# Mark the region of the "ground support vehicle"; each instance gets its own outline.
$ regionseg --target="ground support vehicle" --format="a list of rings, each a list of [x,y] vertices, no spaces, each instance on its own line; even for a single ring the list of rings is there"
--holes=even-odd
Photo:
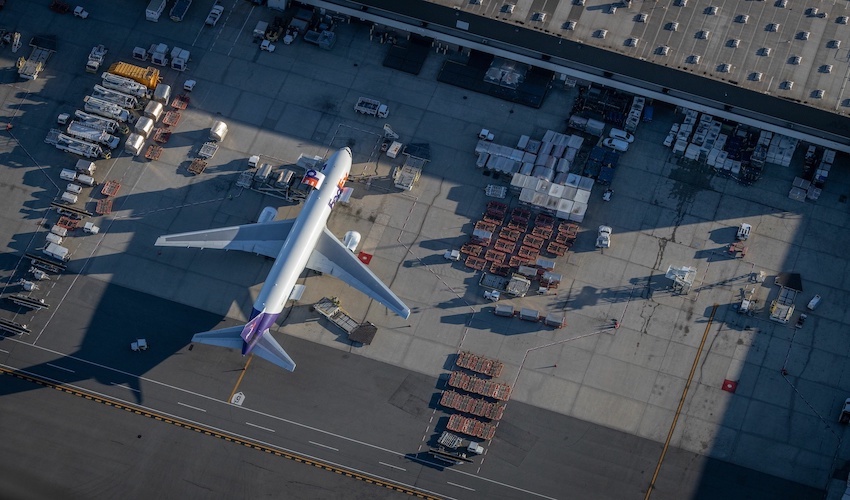
[[[847,425],[846,424],[850,423],[850,398],[845,400],[841,413],[839,417],[839,423]]]
[[[101,85],[106,88],[114,90],[139,98],[147,98],[149,95],[149,90],[145,85],[134,80],[126,77],[107,72],[101,74],[102,81]]]
[[[388,115],[388,105],[382,104],[377,100],[364,97],[360,97],[354,107],[354,110],[359,113],[374,116],[381,118],[386,118]]]
[[[106,88],[96,84],[94,86],[93,97],[112,103],[129,110],[139,109],[139,104],[138,99],[134,96],[115,90]]]
[[[377,328],[369,322],[363,323],[358,322],[340,307],[340,303],[338,299],[334,297],[325,297],[312,306],[314,310],[345,331],[351,341],[369,345],[374,338]]]
[[[192,0],[177,0],[177,1],[170,11],[170,19],[173,21],[178,22],[182,21],[192,3]]]
[[[77,109],[74,114],[74,121],[75,121],[87,127],[103,131],[113,135],[117,130],[124,134],[126,126],[123,127],[115,120],[87,113]]]
[[[117,62],[110,66],[108,73],[133,80],[144,85],[150,90],[154,90],[161,80],[160,74],[158,68],[149,67],[145,68],[124,62]]]
[[[209,159],[213,157],[217,151],[219,147],[217,143],[212,141],[208,141],[202,145],[198,153],[198,156],[205,159]]]
[[[121,122],[127,122],[131,117],[130,112],[119,105],[90,96],[87,96],[83,98],[85,103],[84,108],[86,112],[92,113]]]
[[[51,129],[45,140],[46,143],[54,145],[58,149],[89,158],[97,158],[99,157],[108,158],[112,156],[108,151],[104,151],[100,146],[63,134],[58,129]]]
[[[221,17],[224,11],[224,7],[220,3],[216,2],[211,9],[205,21],[205,25],[213,27],[215,26]]]
[[[92,128],[73,120],[68,126],[66,130],[68,135],[87,141],[105,146],[111,149],[117,148],[119,143],[119,138],[112,135],[102,130]]]

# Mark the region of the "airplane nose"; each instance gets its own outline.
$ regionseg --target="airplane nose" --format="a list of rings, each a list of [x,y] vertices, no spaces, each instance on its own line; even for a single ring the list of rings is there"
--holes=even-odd
[[[350,148],[348,147],[344,147],[343,150],[344,151],[350,156],[353,156]]]

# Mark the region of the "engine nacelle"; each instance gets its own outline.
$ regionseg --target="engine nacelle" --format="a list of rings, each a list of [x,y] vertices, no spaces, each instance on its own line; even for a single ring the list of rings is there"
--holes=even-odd
[[[264,223],[274,221],[277,216],[277,209],[270,206],[266,206],[261,212],[258,218],[257,223]]]
[[[360,233],[355,231],[348,231],[344,236],[343,243],[350,251],[355,252],[357,247],[360,243],[361,237]]]

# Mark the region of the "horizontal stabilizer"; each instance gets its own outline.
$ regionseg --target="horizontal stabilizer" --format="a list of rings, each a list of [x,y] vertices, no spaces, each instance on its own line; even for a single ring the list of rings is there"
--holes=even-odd
[[[241,326],[195,334],[192,338],[193,342],[241,350],[243,342],[241,335],[243,327]]]
[[[294,371],[296,364],[286,352],[271,335],[269,330],[265,330],[261,338],[253,350],[256,354],[264,359],[289,371]]]

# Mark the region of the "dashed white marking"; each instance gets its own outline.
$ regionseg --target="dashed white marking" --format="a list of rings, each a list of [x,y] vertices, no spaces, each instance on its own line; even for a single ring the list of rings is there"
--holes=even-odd
[[[180,402],[178,402],[179,405],[192,409],[203,412],[204,412],[208,411],[205,409],[193,406]]]
[[[264,430],[268,431],[273,433],[276,432],[275,430],[254,424],[249,422],[246,422],[247,425],[251,426]]]
[[[48,366],[61,370],[72,373],[76,373],[75,372],[74,370],[59,366],[49,363],[44,363]]]
[[[379,464],[395,469],[403,471],[406,471],[406,469],[390,464],[382,462],[379,461]]]
[[[462,485],[456,483],[450,482],[447,481],[447,484],[460,488],[471,491],[475,491],[475,489]]]
[[[0,352],[7,353],[8,355],[9,351],[1,349],[0,348]]]
[[[125,388],[126,389],[135,392],[140,393],[142,392],[138,389],[135,389],[125,385],[113,382],[111,382],[111,385],[113,385],[117,387]]]
[[[319,443],[311,441],[307,441],[311,444],[328,449],[335,451],[339,451],[339,449],[326,445]]]

